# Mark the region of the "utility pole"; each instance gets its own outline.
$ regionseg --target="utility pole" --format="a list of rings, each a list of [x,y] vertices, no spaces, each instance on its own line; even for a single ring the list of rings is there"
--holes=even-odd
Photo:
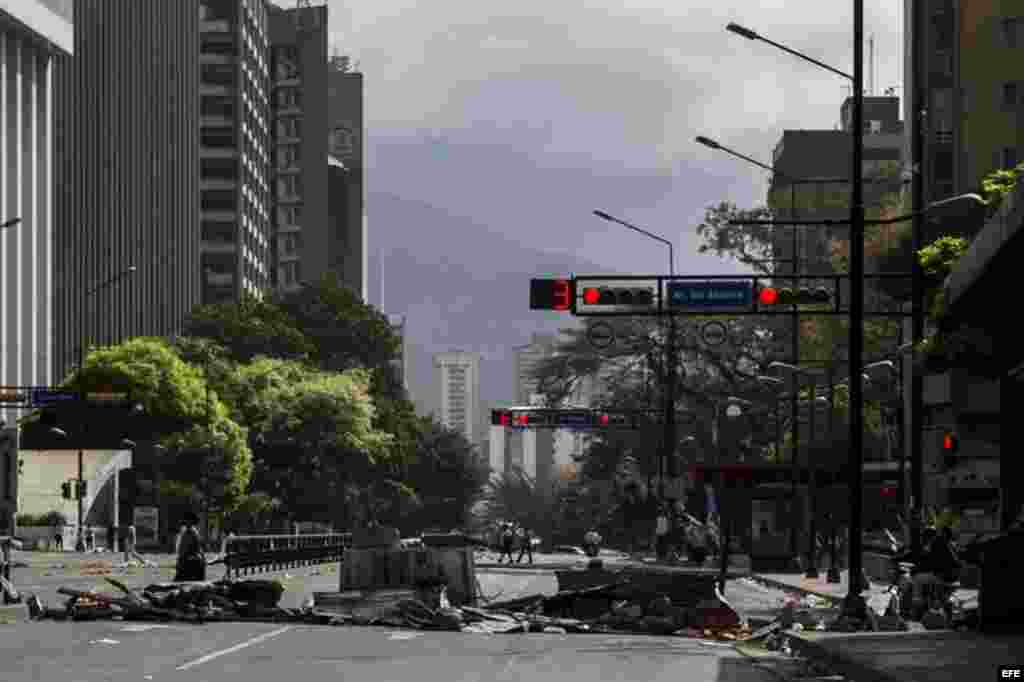
[[[914,215],[912,225],[912,341],[915,346],[924,338],[923,275],[917,254],[922,247],[924,196],[923,120],[924,116],[922,40],[923,23],[923,0],[912,0],[911,50],[912,54],[911,92],[912,192],[912,211]],[[917,556],[921,550],[921,529],[920,525],[923,493],[923,376],[920,370],[912,368],[910,383],[910,485],[909,516],[912,550]]]
[[[850,507],[849,546],[849,590],[844,602],[843,614],[861,620],[865,619],[867,606],[861,594],[863,569],[862,543],[863,483],[863,453],[864,431],[862,367],[863,361],[864,281],[864,234],[865,218],[863,200],[863,158],[864,144],[863,111],[863,62],[864,0],[854,0],[853,15],[854,28],[853,91],[852,133],[853,137],[850,231],[850,329],[849,334],[850,434],[848,467]]]
[[[799,398],[799,375],[793,375],[794,388],[791,398],[792,429],[793,439],[791,470],[791,522],[790,545],[794,565],[799,565],[799,508],[799,445],[800,441]],[[792,351],[792,365],[800,366],[799,345],[800,326],[798,312],[795,308],[791,315]],[[798,228],[795,224],[791,226],[792,234],[792,275],[799,275],[799,233]],[[791,220],[797,221],[796,181],[791,180]]]

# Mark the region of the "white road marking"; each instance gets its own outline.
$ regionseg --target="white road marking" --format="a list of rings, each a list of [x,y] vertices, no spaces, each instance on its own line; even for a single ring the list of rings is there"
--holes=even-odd
[[[208,654],[176,668],[179,672],[202,664],[219,657],[261,642],[283,633],[293,627],[289,625],[257,636],[228,648]]]

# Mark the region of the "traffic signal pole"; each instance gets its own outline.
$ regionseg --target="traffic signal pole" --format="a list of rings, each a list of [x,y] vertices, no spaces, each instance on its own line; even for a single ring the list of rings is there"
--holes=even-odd
[[[923,125],[924,107],[922,83],[922,54],[923,0],[913,0],[912,6],[911,50],[912,54],[912,118],[910,122],[912,136],[912,211],[914,215],[912,226],[912,342],[917,345],[924,337],[923,287],[923,274],[917,255],[922,246],[923,216],[924,201],[923,192]],[[910,479],[909,516],[912,552],[919,557],[921,549],[921,515],[923,491],[923,375],[917,368],[912,368],[910,382]]]

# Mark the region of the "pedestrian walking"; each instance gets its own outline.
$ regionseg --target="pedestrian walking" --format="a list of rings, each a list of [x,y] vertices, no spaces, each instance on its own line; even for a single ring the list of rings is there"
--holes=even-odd
[[[599,547],[602,540],[601,535],[593,528],[584,535],[584,549],[586,554],[591,557],[597,557],[599,553]]]
[[[199,521],[198,516],[193,512],[189,512],[185,518],[185,527],[180,537],[178,548],[177,568],[175,582],[192,581],[206,581],[206,560],[203,552],[201,538],[197,528]]]
[[[509,561],[510,565],[513,560],[512,553],[515,537],[515,532],[512,523],[506,523],[501,536],[502,551],[498,561],[498,563],[502,563],[507,554]]]
[[[54,536],[54,540],[56,551],[63,552],[63,533],[58,531]]]
[[[665,560],[667,554],[668,544],[669,522],[667,512],[664,506],[659,511],[656,521],[656,555],[659,560]]]
[[[85,550],[88,552],[95,552],[95,530],[90,526],[87,530],[85,541]]]
[[[524,553],[528,553],[529,564],[533,564],[533,555],[532,551],[533,539],[531,531],[525,527],[520,527],[520,552],[518,557],[516,563],[521,563]]]

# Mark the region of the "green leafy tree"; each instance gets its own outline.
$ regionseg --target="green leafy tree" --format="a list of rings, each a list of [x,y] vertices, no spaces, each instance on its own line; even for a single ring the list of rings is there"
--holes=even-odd
[[[354,514],[350,491],[364,489],[390,461],[391,435],[372,428],[374,409],[369,393],[368,372],[356,369],[338,374],[316,374],[302,381],[266,387],[262,401],[280,407],[277,411],[265,410],[263,420],[254,424],[265,447],[260,449],[257,473],[260,490],[284,500],[286,509],[295,517],[321,521],[345,522]]]
[[[475,448],[462,433],[445,427],[432,418],[420,416],[415,436],[417,456],[410,462],[403,464],[403,477],[416,492],[415,514],[396,514],[392,520],[405,531],[412,533],[434,528],[450,529],[470,526],[470,510],[479,500],[489,475]]]
[[[240,302],[199,306],[187,316],[183,326],[184,336],[208,339],[225,349],[229,357],[237,362],[247,362],[259,356],[270,356],[283,359],[304,360],[316,353],[315,347],[301,330],[294,319],[272,298],[260,300],[246,294]]]

